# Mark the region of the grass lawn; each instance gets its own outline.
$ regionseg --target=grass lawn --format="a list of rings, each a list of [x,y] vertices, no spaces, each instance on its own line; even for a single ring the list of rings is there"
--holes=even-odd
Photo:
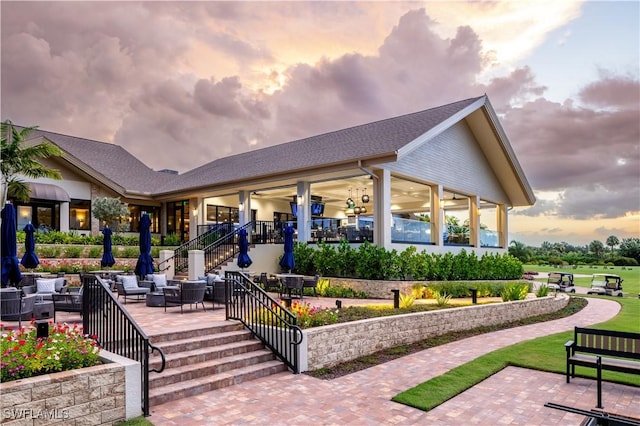
[[[564,375],[566,358],[564,344],[573,338],[573,331],[568,331],[523,342],[492,352],[451,370],[443,375],[434,378],[395,396],[394,401],[427,411],[439,405],[469,388],[475,385],[509,365],[557,373]],[[635,332],[640,332],[640,299],[627,297],[611,299],[621,303],[621,311],[615,318],[592,327],[596,328]],[[603,371],[603,380],[640,387],[640,377],[616,372]],[[596,378],[596,369],[576,367],[576,376]]]

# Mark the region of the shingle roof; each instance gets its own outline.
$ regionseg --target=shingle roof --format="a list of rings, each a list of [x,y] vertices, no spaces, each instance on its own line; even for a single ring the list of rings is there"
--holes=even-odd
[[[37,129],[29,134],[28,139],[42,136],[54,143],[64,151],[81,161],[94,170],[128,191],[144,193],[152,193],[159,187],[176,178],[176,175],[155,171],[147,166],[119,145],[64,135]]]
[[[161,187],[157,188],[157,192],[164,193],[183,190],[195,187],[220,184],[244,179],[257,178],[268,174],[285,173],[344,162],[385,156],[396,153],[399,149],[483,97],[476,97],[423,111],[387,119],[264,148],[219,159],[182,174]]]

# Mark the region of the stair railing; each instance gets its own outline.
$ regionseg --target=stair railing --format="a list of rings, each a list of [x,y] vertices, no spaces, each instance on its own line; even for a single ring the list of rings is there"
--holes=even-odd
[[[83,326],[85,334],[98,336],[98,342],[103,349],[121,356],[140,362],[141,366],[142,404],[142,411],[145,416],[149,416],[149,371],[159,373],[165,369],[165,355],[161,349],[150,343],[149,338],[116,298],[110,290],[108,284],[98,277],[91,275],[84,275],[83,280],[82,306]],[[161,365],[159,369],[149,367],[149,355],[156,351],[161,358]]]
[[[204,254],[205,272],[209,272],[214,270],[226,262],[234,258],[239,252],[239,247],[237,243],[238,237],[240,230],[244,229],[250,234],[255,222],[251,222],[231,231],[211,244],[203,248]]]
[[[226,318],[238,320],[269,348],[272,352],[297,374],[301,373],[298,354],[298,347],[302,341],[302,331],[297,325],[297,317],[274,299],[242,272],[238,271],[225,271],[225,278]]]

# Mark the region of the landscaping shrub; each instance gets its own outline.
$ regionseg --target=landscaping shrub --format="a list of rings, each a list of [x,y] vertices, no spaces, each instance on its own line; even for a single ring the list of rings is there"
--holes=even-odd
[[[82,257],[83,251],[83,247],[79,246],[68,246],[63,249],[65,259],[66,258],[78,258]]]
[[[539,286],[536,292],[536,297],[544,297],[548,295],[550,290],[548,286],[545,284],[543,284]]]
[[[39,258],[59,258],[61,253],[61,247],[55,246],[36,246],[36,251],[37,253]]]
[[[101,258],[103,253],[103,248],[98,246],[93,246],[89,248],[88,255],[89,258]]]
[[[124,247],[119,250],[118,255],[117,257],[126,258],[135,258],[139,257],[140,253],[140,251],[139,247]]]
[[[403,309],[413,306],[414,303],[416,299],[416,297],[412,295],[403,294],[399,294],[399,307]]]
[[[503,302],[519,300],[524,300],[529,290],[529,286],[525,284],[517,283],[510,283],[505,286],[501,295]]]
[[[437,305],[441,307],[448,305],[452,297],[452,295],[445,292],[442,292],[438,291],[435,293],[435,297]]]

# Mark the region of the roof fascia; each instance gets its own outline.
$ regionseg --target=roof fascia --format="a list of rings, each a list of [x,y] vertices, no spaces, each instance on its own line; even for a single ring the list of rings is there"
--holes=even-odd
[[[474,102],[451,116],[405,145],[398,150],[398,160],[409,154],[423,144],[449,128],[463,119],[473,112],[483,106],[488,99],[486,95],[484,95]]]
[[[50,143],[62,150],[63,155],[54,158],[62,159],[68,163],[78,171],[84,174],[88,180],[94,181],[103,186],[124,197],[128,197],[128,191],[108,178],[65,150],[53,141],[42,135],[35,138],[24,141],[31,146],[34,146],[44,142]]]
[[[487,97],[484,107],[485,114],[493,130],[502,149],[505,154],[514,173],[520,187],[523,192],[528,203],[531,205],[535,204],[536,198],[532,189],[516,156],[505,132],[499,121],[498,117],[488,98]]]
[[[309,168],[282,173],[262,175],[244,179],[194,187],[154,194],[156,199],[172,199],[176,197],[195,196],[200,196],[204,193],[225,193],[243,190],[257,190],[292,185],[299,181],[307,180],[312,181],[320,181],[327,180],[326,176],[331,175],[330,179],[336,179],[362,173],[360,166],[367,167],[397,161],[397,154],[388,154],[383,156],[348,161],[340,163],[324,164]]]

